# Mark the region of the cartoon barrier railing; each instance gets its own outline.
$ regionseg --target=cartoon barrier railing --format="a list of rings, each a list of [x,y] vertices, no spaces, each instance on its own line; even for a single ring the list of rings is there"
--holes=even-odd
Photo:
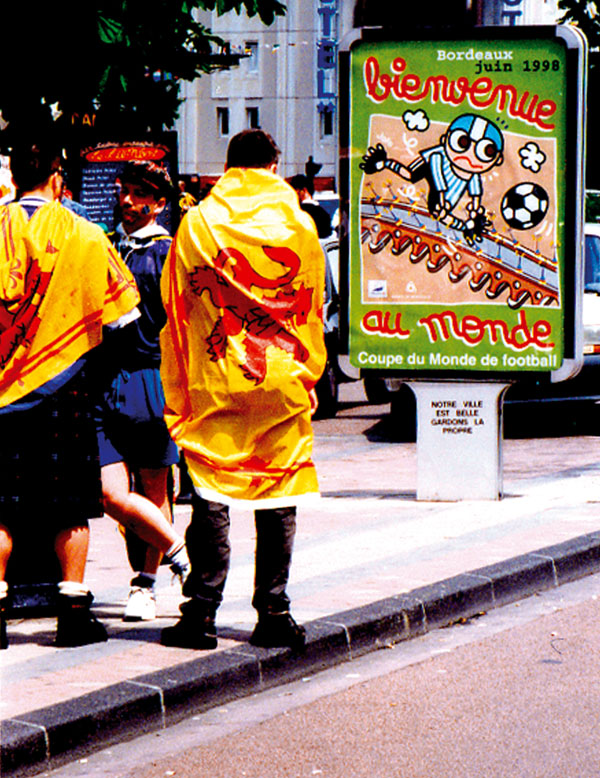
[[[387,248],[394,256],[406,255],[413,265],[424,261],[429,273],[437,273],[446,268],[449,281],[455,283],[468,280],[470,289],[474,292],[484,291],[489,300],[494,300],[507,293],[506,304],[515,310],[527,303],[531,305],[555,305],[559,303],[559,281],[557,264],[514,241],[497,233],[486,233],[476,247],[470,248],[461,240],[461,233],[442,225],[426,211],[382,198],[364,199],[361,203],[361,243],[374,255]]]

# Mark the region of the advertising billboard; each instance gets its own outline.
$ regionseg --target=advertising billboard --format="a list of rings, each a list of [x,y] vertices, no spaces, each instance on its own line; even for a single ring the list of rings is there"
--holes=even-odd
[[[437,35],[417,40],[389,40],[382,31],[365,31],[348,44],[343,58],[348,104],[342,135],[348,217],[348,286],[349,355],[352,366],[399,375],[464,373],[469,376],[549,373],[565,378],[579,369],[578,318],[581,292],[582,158],[584,103],[585,44],[582,35],[568,27],[522,28],[477,28],[459,36]]]

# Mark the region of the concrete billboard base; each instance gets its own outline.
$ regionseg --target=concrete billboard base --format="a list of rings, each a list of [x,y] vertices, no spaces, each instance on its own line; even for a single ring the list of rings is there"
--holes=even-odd
[[[417,398],[417,499],[430,501],[497,500],[502,497],[502,442],[501,405],[502,395],[509,385],[505,383],[447,382],[413,382],[409,384]]]

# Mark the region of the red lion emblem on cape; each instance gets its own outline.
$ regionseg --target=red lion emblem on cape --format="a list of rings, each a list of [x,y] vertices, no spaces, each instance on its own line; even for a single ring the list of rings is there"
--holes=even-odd
[[[198,296],[207,291],[214,306],[222,310],[207,340],[211,362],[225,356],[228,336],[234,336],[245,331],[244,345],[246,350],[246,360],[240,366],[246,378],[260,385],[266,374],[266,348],[273,345],[293,354],[294,359],[304,363],[309,357],[308,351],[291,329],[292,325],[305,324],[311,307],[313,289],[301,285],[295,290],[291,284],[300,269],[300,257],[289,248],[263,246],[262,250],[272,260],[287,270],[284,274],[275,278],[265,277],[256,272],[245,255],[233,248],[221,249],[214,261],[214,267],[196,268],[190,275],[191,288]],[[249,297],[251,286],[264,290],[280,290],[273,296],[262,295],[259,302]],[[231,277],[223,272],[227,262],[231,264]]]
[[[52,276],[51,272],[41,272],[38,261],[34,259],[29,265],[25,273],[25,287],[21,298],[13,303],[0,302],[0,368],[4,368],[9,362],[17,348],[22,345],[29,347],[40,325],[39,306],[47,290]],[[21,278],[23,273],[15,271]]]

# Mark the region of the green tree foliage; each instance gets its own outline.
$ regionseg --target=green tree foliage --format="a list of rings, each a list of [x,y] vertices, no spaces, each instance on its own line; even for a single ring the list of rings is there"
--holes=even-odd
[[[600,107],[597,100],[598,90],[600,86],[600,14],[595,2],[591,0],[559,0],[558,6],[563,15],[558,20],[562,23],[570,23],[579,27],[585,35],[589,43],[588,96],[587,105],[586,184],[589,189],[600,189],[600,144],[598,140],[598,134],[600,127]]]
[[[220,40],[195,19],[195,10],[209,10],[221,14],[231,11],[259,17],[264,24],[271,24],[277,16],[285,14],[285,6],[277,0],[101,0],[47,0],[43,3],[19,2],[11,5],[11,23],[3,25],[3,72],[0,105],[2,120],[8,124],[4,137],[18,135],[53,118],[55,127],[65,131],[92,120],[96,127],[137,133],[171,127],[177,115],[180,80],[191,80],[214,69]]]

